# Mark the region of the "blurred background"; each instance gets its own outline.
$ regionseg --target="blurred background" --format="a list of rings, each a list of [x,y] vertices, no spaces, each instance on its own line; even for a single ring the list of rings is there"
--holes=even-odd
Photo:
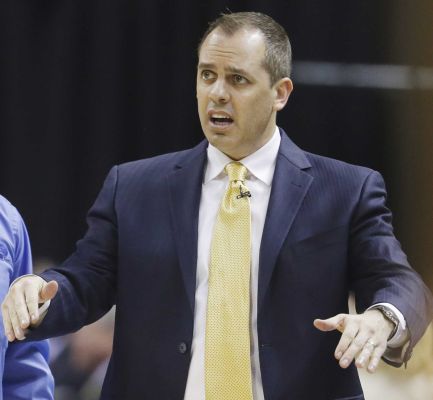
[[[287,107],[279,116],[279,123],[299,146],[307,150],[376,169],[383,174],[387,183],[389,205],[393,211],[396,232],[413,266],[433,289],[433,5],[431,0],[322,1],[316,0],[183,1],[153,0],[0,0],[0,192],[16,205],[27,223],[38,268],[61,262],[73,251],[75,243],[85,231],[85,216],[112,164],[192,147],[202,139],[195,99],[196,46],[209,21],[223,11],[261,11],[272,16],[286,28],[293,46],[295,89]],[[385,399],[424,400],[433,398],[433,339],[430,331],[418,348],[406,371],[383,367],[376,376],[362,376],[367,400]],[[84,343],[104,336],[93,360],[75,360],[83,376],[77,378],[72,398],[91,400],[98,390],[105,360],[110,354],[110,314],[102,326],[85,328],[85,332],[53,342],[53,367],[66,377],[73,374],[61,370],[66,364],[58,356],[82,347]],[[87,383],[92,374],[96,374],[94,383]]]

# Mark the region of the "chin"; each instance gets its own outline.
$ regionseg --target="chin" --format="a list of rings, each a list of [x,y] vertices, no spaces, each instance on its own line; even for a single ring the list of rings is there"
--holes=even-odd
[[[205,135],[206,138],[213,146],[218,147],[222,144],[222,142],[226,141],[227,139],[225,134],[217,132],[206,132]]]
[[[236,145],[235,144],[232,139],[224,133],[217,133],[215,132],[208,136],[207,137],[209,142],[216,147],[223,151],[224,148],[232,148]]]

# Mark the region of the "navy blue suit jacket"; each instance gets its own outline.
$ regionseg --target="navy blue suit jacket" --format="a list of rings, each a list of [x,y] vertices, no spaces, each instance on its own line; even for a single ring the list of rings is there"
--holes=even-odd
[[[354,290],[359,313],[376,302],[391,302],[405,315],[411,334],[411,343],[405,357],[410,356],[412,346],[418,341],[430,319],[431,299],[418,275],[410,268],[392,229],[390,212],[385,205],[386,194],[381,176],[377,172],[301,151],[283,132],[261,245],[258,298],[258,328],[261,373],[266,400],[364,399],[356,368],[340,369],[333,355],[340,333],[322,333],[313,327],[313,320],[318,317],[324,318],[347,311],[348,292]],[[94,321],[104,314],[113,304],[117,304],[113,352],[103,389],[102,399],[182,400],[184,394],[190,361],[190,347],[192,342],[196,275],[198,215],[207,144],[205,140],[193,149],[117,166],[111,170],[88,216],[88,232],[77,245],[77,250],[62,266],[41,274],[47,280],[56,279],[61,287],[43,322],[29,337],[34,339],[68,333]]]

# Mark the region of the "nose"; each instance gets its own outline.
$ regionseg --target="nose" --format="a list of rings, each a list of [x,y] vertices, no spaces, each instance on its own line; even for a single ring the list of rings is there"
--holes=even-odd
[[[230,98],[229,92],[226,83],[223,79],[217,79],[212,85],[209,94],[210,99],[216,104],[223,104],[228,102]]]

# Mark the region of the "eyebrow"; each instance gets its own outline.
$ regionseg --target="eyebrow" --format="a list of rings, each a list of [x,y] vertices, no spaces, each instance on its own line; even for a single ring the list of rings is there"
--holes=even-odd
[[[242,69],[230,66],[229,66],[224,69],[228,72],[230,72],[236,74],[244,75],[249,76],[249,73],[246,71]],[[199,63],[198,65],[198,69],[216,69],[216,68],[215,64],[211,63]]]

